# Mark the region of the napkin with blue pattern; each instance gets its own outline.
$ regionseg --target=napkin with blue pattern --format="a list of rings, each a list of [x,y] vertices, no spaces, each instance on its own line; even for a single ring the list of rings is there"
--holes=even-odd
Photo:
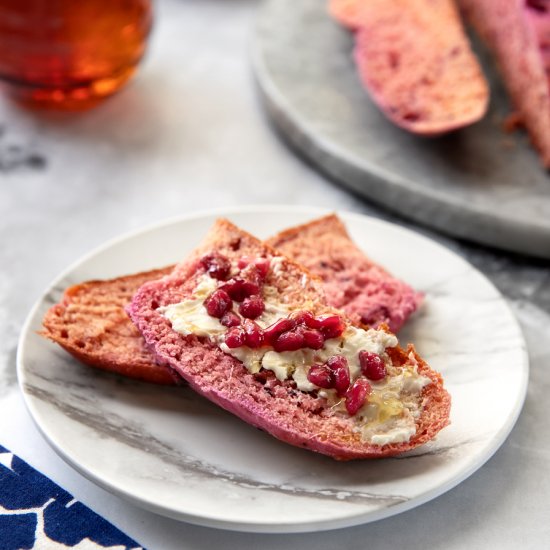
[[[117,550],[141,549],[142,547],[100,516],[76,500],[66,491],[5,448],[0,445],[0,550],[20,550],[24,549],[43,550],[59,550],[63,549],[96,550],[104,549]]]

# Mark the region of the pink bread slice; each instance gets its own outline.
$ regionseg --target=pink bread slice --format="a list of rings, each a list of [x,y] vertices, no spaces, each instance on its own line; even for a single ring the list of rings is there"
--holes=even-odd
[[[344,311],[354,323],[361,323],[375,327],[385,324],[394,332],[398,332],[413,312],[422,304],[423,296],[404,282],[394,277],[364,254],[351,239],[344,224],[334,213],[308,223],[288,229],[269,239],[266,243],[302,265],[322,279],[327,301],[330,305]]]
[[[545,50],[550,44],[550,3],[541,0],[457,0],[466,17],[494,53],[512,101],[523,124],[526,128],[544,166],[550,169],[550,89],[547,68],[550,56],[550,50]]]
[[[355,59],[363,85],[382,112],[396,125],[413,133],[426,136],[440,135],[474,123],[484,116],[488,108],[489,88],[463,29],[458,12],[452,0],[333,0],[328,7],[336,19],[356,31]]]
[[[40,334],[58,344],[80,361],[88,365],[136,379],[159,384],[176,384],[181,382],[181,378],[171,369],[157,365],[152,354],[148,350],[140,333],[130,320],[124,309],[130,302],[133,295],[145,282],[158,279],[172,271],[173,266],[162,269],[154,270],[108,280],[89,281],[67,288],[60,302],[49,309],[43,319],[43,328]]]
[[[416,434],[407,442],[376,445],[363,441],[352,416],[339,412],[316,392],[298,391],[294,383],[288,380],[279,381],[271,371],[262,370],[254,375],[236,358],[224,352],[207,338],[181,334],[172,329],[172,324],[162,313],[164,307],[190,298],[198,282],[205,272],[200,260],[203,255],[214,252],[236,262],[241,256],[274,258],[277,252],[225,220],[219,220],[207,235],[202,245],[182,264],[169,275],[160,280],[147,283],[138,291],[128,309],[130,316],[159,360],[175,370],[200,394],[249,423],[266,431],[282,441],[328,455],[341,460],[390,456],[412,449],[433,438],[448,422],[451,396],[444,390],[441,376],[428,367],[411,347],[405,351],[398,347],[386,349],[396,367],[416,363],[420,373],[430,379],[431,383],[424,387],[420,396],[422,406],[421,413],[416,420]],[[276,269],[271,269],[265,282],[288,307],[299,309],[308,308],[314,315],[335,314],[335,310],[326,305],[320,282],[305,269],[291,261],[281,258]]]
[[[88,281],[74,286],[66,290],[60,302],[50,308],[44,317],[42,335],[60,345],[75,357],[88,365],[136,379],[159,384],[181,384],[181,378],[168,368],[157,364],[154,357],[146,347],[141,335],[131,322],[124,309],[142,284],[159,278],[171,272],[173,265],[165,268],[107,280]],[[423,297],[406,284],[396,279],[370,260],[354,245],[340,220],[333,214],[284,231],[267,242],[273,246],[280,245],[283,253],[303,264],[322,279],[329,304],[342,309],[355,321],[375,326],[385,323],[396,333],[419,305]]]

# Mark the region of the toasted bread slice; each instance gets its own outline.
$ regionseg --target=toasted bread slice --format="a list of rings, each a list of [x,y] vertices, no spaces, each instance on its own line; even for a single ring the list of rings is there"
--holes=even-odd
[[[50,308],[44,317],[42,335],[62,346],[67,351],[84,363],[101,369],[115,372],[132,378],[160,384],[176,384],[182,379],[169,368],[157,365],[152,354],[148,351],[140,333],[132,323],[124,310],[137,290],[147,281],[158,279],[171,271],[172,267],[163,268],[108,280],[90,281],[70,287],[66,290],[60,303]]]
[[[428,136],[440,135],[474,123],[484,116],[488,108],[489,88],[478,61],[472,51],[453,0],[331,0],[329,10],[336,19],[354,30],[356,43],[354,55],[362,83],[382,112],[396,125],[412,133]]]
[[[141,335],[134,326],[124,310],[139,287],[146,282],[160,278],[172,270],[171,266],[166,268],[108,280],[90,281],[68,288],[60,303],[51,308],[44,317],[42,335],[57,343],[78,359],[89,365],[141,380],[161,384],[179,384],[182,380],[167,367],[156,364],[155,358],[147,349]],[[386,322],[395,333],[420,304],[421,296],[404,283],[394,278],[363,255],[350,239],[343,224],[334,214],[285,231],[269,240],[272,245],[280,244],[283,253],[305,264],[311,271],[322,278],[329,304],[343,308],[353,320],[376,326]]]
[[[392,332],[397,332],[421,304],[423,297],[407,284],[389,274],[385,269],[371,260],[354,244],[341,220],[334,213],[305,224],[288,229],[269,239],[265,242],[302,265],[322,279],[327,300],[330,305],[344,311],[353,322],[366,324],[376,328],[382,324],[387,324]]]
[[[251,424],[288,443],[328,455],[341,460],[390,456],[412,449],[432,438],[449,422],[450,399],[439,374],[430,369],[411,347],[406,351],[399,348],[395,337],[383,330],[354,328],[344,316],[326,304],[320,280],[302,267],[225,220],[218,220],[201,245],[167,277],[142,285],[127,310],[159,362],[172,367],[200,394]],[[228,311],[244,313],[243,305],[250,294],[259,295],[265,303],[265,311],[255,321],[241,319],[242,325],[229,328],[222,323]],[[363,351],[370,353],[384,369],[383,378],[366,373],[357,364]],[[212,278],[204,258],[221,258],[232,265],[228,275]],[[310,367],[319,363],[331,369],[328,384],[312,384]],[[310,345],[306,332],[323,335],[322,347]],[[261,278],[255,266],[258,260],[269,266]],[[388,403],[386,391],[391,389],[393,398]],[[298,340],[301,348],[288,345]],[[282,318],[288,326],[280,330]]]
[[[538,151],[543,165],[550,169],[550,54],[550,3],[542,1],[527,2],[516,0],[458,0],[459,6],[463,9],[465,16],[493,52],[512,101],[522,123],[527,130],[533,144]]]

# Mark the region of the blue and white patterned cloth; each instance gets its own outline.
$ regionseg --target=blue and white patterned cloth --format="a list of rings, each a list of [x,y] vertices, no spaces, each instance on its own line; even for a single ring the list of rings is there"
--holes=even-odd
[[[142,547],[100,516],[75,499],[66,491],[5,448],[0,445],[0,550],[19,550],[23,549],[44,550],[59,550],[63,549],[94,550],[106,549],[113,550],[142,549]]]

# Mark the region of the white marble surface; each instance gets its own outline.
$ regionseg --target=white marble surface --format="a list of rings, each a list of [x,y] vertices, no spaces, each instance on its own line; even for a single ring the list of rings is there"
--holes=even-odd
[[[164,218],[209,207],[257,203],[291,203],[344,209],[386,217],[390,216],[332,185],[291,154],[270,130],[256,96],[249,67],[247,48],[256,2],[251,0],[160,0],[150,54],[137,80],[122,94],[94,111],[80,115],[33,114],[22,110],[0,98],[0,118],[0,296],[0,441],[150,549],[255,548],[283,548],[324,549],[365,547],[392,549],[398,547],[444,549],[480,548],[543,549],[550,540],[548,513],[550,506],[550,401],[546,398],[550,381],[550,270],[547,263],[439,239],[481,268],[505,295],[520,321],[528,344],[531,366],[527,400],[517,425],[503,446],[482,469],[450,492],[414,510],[372,524],[314,535],[249,535],[182,524],[142,510],[100,489],[65,464],[40,436],[25,409],[15,382],[15,358],[17,339],[27,312],[52,279],[73,261],[107,239]]]

